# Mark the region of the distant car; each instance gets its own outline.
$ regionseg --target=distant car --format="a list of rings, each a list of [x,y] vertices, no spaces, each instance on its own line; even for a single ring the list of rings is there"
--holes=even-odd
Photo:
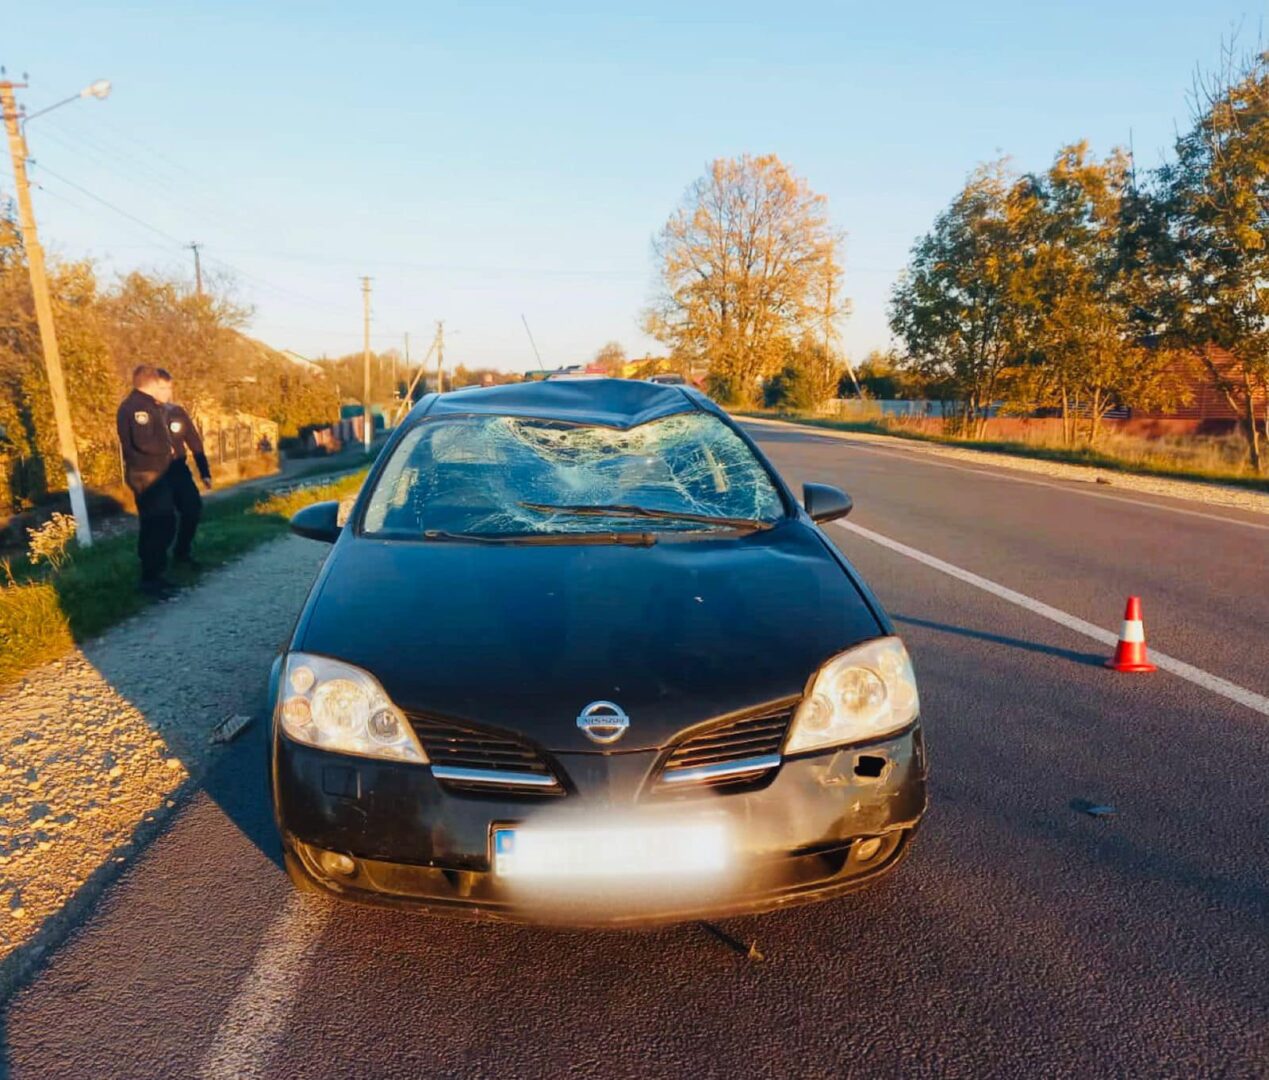
[[[850,512],[850,497],[831,487],[807,483],[800,504],[752,441],[716,406],[695,390],[636,381],[589,380],[510,385],[426,396],[389,439],[344,525],[336,502],[309,506],[291,520],[295,533],[334,544],[272,675],[271,788],[288,871],[296,885],[354,899],[506,920],[629,925],[756,912],[839,895],[879,879],[905,858],[926,806],[926,765],[915,680],[908,655],[875,597],[817,525]]]
[[[687,381],[684,376],[678,373],[665,373],[649,376],[646,381],[652,383],[662,385],[688,385]]]

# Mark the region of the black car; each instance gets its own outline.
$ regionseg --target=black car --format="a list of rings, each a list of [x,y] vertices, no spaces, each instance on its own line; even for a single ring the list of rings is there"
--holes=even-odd
[[[272,785],[288,871],[296,884],[348,897],[500,919],[629,925],[752,912],[839,895],[883,876],[905,857],[926,806],[926,769],[916,685],[906,651],[874,596],[816,523],[845,515],[852,502],[837,489],[808,483],[801,506],[756,446],[716,405],[689,387],[602,379],[511,385],[426,396],[384,446],[345,524],[335,502],[309,506],[291,520],[296,533],[334,544],[273,673]]]

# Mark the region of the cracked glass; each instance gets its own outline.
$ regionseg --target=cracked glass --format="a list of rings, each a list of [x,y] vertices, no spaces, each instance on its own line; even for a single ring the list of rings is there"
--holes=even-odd
[[[381,475],[369,501],[363,524],[366,535],[425,539],[428,534],[496,537],[523,535],[695,531],[768,526],[784,516],[784,508],[771,476],[742,439],[720,419],[704,413],[683,413],[625,430],[508,416],[464,416],[422,422],[402,439]]]

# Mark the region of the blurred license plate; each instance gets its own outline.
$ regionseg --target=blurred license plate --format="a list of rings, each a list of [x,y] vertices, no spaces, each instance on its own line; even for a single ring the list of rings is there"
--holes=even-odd
[[[645,875],[695,875],[716,873],[725,869],[728,852],[726,832],[722,824],[699,824],[586,829],[547,829],[495,828],[493,838],[495,874],[502,877],[541,878],[595,878]]]

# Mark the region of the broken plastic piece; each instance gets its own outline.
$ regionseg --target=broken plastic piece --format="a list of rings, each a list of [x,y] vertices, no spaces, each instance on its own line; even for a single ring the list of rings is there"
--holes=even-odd
[[[1081,799],[1072,800],[1071,808],[1079,812],[1098,818],[1113,816],[1118,812],[1113,805],[1096,803]]]
[[[765,960],[765,956],[758,947],[756,942],[751,943],[747,946],[742,942],[729,934],[711,922],[702,920],[697,924],[718,941],[736,953],[743,956],[751,962],[761,962]]]
[[[232,714],[225,718],[212,730],[209,741],[214,744],[221,744],[229,742],[249,726],[253,719],[252,715],[240,714]]]

